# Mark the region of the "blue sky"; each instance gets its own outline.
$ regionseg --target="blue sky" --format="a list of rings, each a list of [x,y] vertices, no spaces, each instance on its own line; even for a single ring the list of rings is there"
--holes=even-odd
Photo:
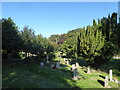
[[[66,33],[70,30],[71,30],[92,24],[93,19],[96,19],[108,16],[108,14],[110,14],[114,12],[118,12],[118,3],[116,2],[3,2],[2,5],[2,17],[5,18],[11,17],[14,21],[19,27],[20,29],[18,30],[22,30],[22,28],[26,25],[27,25],[34,30],[36,35],[38,34],[42,34],[44,37],[48,37],[53,34],[61,34]]]

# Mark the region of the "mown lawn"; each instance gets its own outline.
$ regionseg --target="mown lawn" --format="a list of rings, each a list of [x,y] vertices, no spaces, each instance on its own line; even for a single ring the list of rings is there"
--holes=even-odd
[[[27,66],[23,65],[24,64],[19,64],[11,68],[9,64],[7,64],[3,66],[2,83],[3,84],[2,87],[5,88],[76,88],[104,88],[102,83],[100,83],[100,81],[103,82],[105,76],[109,76],[108,74],[100,71],[95,70],[89,74],[85,73],[86,67],[82,68],[84,69],[79,69],[79,75],[81,78],[77,80],[72,80],[72,78],[71,65],[60,65],[63,66],[59,69],[51,69],[48,64],[48,66],[40,67],[39,64],[31,64]],[[118,84],[113,82],[110,82],[109,80],[109,86],[113,88],[118,88]]]

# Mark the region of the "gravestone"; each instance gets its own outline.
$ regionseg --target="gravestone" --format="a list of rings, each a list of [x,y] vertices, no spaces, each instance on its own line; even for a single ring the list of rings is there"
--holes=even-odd
[[[64,61],[66,61],[66,58],[64,58]]]
[[[75,64],[77,68],[79,67],[79,63],[77,61],[76,64]]]
[[[90,67],[87,67],[87,73],[90,73]]]
[[[110,81],[113,81],[112,76],[112,70],[110,68],[109,73],[110,77]]]
[[[75,64],[72,64],[72,72],[74,70],[75,66]]]
[[[47,63],[49,63],[48,58],[49,60],[49,56],[47,54],[46,60],[47,58]]]
[[[48,63],[49,63],[49,61],[45,62]]]
[[[105,88],[108,87],[108,76],[106,76],[104,82],[104,86]]]
[[[58,62],[60,61],[56,62],[56,68],[59,68],[60,66],[60,62]]]
[[[67,60],[67,65],[69,65],[69,60]]]
[[[76,66],[73,71],[73,78],[71,79],[76,80],[81,77],[78,76],[78,70]]]
[[[44,62],[40,62],[40,65],[41,67],[44,66]]]
[[[55,65],[53,64],[51,64],[51,68],[54,69],[55,69]]]

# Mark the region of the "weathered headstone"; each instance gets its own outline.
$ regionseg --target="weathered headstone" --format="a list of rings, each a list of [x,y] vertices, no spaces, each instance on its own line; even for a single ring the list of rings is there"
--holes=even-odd
[[[106,76],[104,82],[104,87],[107,88],[108,86],[108,76]]]
[[[56,62],[56,68],[59,68],[60,66],[60,62],[58,62],[60,61]]]
[[[75,64],[77,68],[79,67],[79,63],[77,61],[76,64]]]
[[[110,68],[109,73],[110,77],[110,81],[113,81],[112,76],[112,70]]]
[[[73,70],[73,79],[76,80],[78,79],[78,70],[76,66]]]
[[[40,62],[40,66],[44,66],[44,62]]]
[[[46,61],[46,63],[49,63],[49,61]]]
[[[55,66],[55,64],[51,64],[51,68],[53,69],[57,68]]]
[[[49,63],[48,58],[49,60],[49,56],[47,54],[46,60],[47,58],[47,63]]]
[[[75,64],[72,64],[72,72],[74,70],[75,66]]]
[[[87,68],[87,73],[90,73],[90,67]]]
[[[67,65],[69,65],[69,60],[67,60]]]
[[[66,58],[64,58],[64,61],[66,61]]]

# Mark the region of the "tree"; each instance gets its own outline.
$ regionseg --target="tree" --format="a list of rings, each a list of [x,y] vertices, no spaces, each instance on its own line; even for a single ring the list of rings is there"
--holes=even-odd
[[[8,19],[3,18],[2,21],[2,48],[3,52],[6,51],[7,53],[16,52],[17,50],[17,53],[20,49],[21,51],[22,40],[19,35],[18,26],[17,27],[13,20],[9,17]]]
[[[80,48],[78,49],[77,49],[78,55],[83,57],[87,60],[92,61],[90,62],[94,63],[94,57],[100,56],[101,54],[101,49],[103,48],[104,44],[104,37],[102,36],[102,32],[101,32],[98,30],[93,30],[93,27],[89,26],[88,25],[86,30],[84,29],[81,31],[77,42],[79,42],[77,44],[77,48]]]

